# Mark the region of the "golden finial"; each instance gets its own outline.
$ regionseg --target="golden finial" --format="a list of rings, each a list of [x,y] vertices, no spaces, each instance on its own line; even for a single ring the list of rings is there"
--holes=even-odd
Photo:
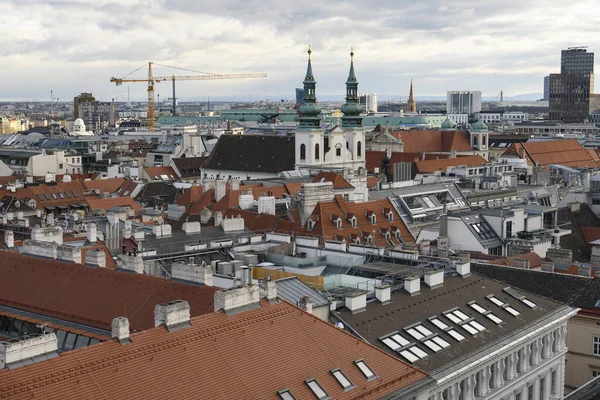
[[[308,58],[310,62],[312,50],[311,44],[309,44],[308,47],[308,52],[307,50],[308,56]]]
[[[354,49],[355,48],[351,47],[351,51],[350,53],[352,61],[353,59],[354,53]]]

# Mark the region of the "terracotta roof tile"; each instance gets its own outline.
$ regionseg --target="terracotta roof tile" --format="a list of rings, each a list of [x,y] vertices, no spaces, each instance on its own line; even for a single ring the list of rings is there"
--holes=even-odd
[[[544,259],[534,252],[513,256],[507,258],[494,261],[493,263],[499,265],[504,265],[513,267],[517,267],[517,259],[523,259],[528,260],[530,264],[530,268],[539,268],[544,260]]]
[[[157,180],[162,181],[161,175],[166,176],[168,181],[174,181],[178,180],[178,176],[172,167],[168,166],[164,167],[152,167],[144,168],[144,171],[147,175],[150,180]]]
[[[111,329],[112,319],[118,316],[127,316],[130,320],[131,328],[139,330],[154,327],[153,311],[156,304],[184,298],[189,302],[192,309],[192,315],[201,315],[212,311],[215,288],[211,287],[189,285],[151,276],[112,271],[104,268],[92,268],[77,264],[71,264],[3,252],[0,264],[0,304],[47,316],[107,330]]]
[[[406,131],[389,132],[395,137],[401,140],[404,143],[403,152],[415,152],[419,153],[426,152],[440,152],[463,151],[473,151],[469,142],[469,135],[468,131],[429,131],[410,130]]]
[[[529,165],[539,165],[547,169],[548,165],[557,164],[577,168],[596,168],[600,166],[600,162],[597,155],[593,156],[581,146],[577,140],[573,139],[566,139],[564,140],[546,140],[533,142],[519,143],[513,143],[503,154],[503,156],[516,156],[526,160]]]
[[[102,193],[112,193],[118,190],[127,180],[124,178],[111,178],[107,179],[100,179],[96,180],[82,181],[87,191],[98,190]]]
[[[0,371],[0,397],[7,395],[15,399],[42,398],[52,400],[107,398],[112,399],[184,398],[223,399],[279,399],[277,391],[287,388],[298,399],[315,398],[304,380],[315,378],[331,399],[378,399],[425,378],[426,374],[320,319],[305,312],[286,302],[273,304],[263,301],[258,309],[230,316],[220,312],[192,318],[190,327],[169,332],[162,326],[130,335],[131,343],[124,345],[115,340],[64,353],[59,357],[20,368]],[[355,388],[345,391],[329,371],[339,367]],[[368,381],[353,362],[361,358],[379,378]]]
[[[333,182],[333,189],[343,189],[354,188],[341,174],[334,172],[320,172],[312,181],[317,183],[322,182]]]
[[[101,198],[95,199],[89,198],[88,202],[90,209],[96,209],[109,210],[114,207],[130,207],[137,213],[141,208],[139,204],[136,201],[129,197],[117,197],[115,198]]]
[[[391,165],[402,162],[415,162],[415,160],[419,161],[423,160],[440,159],[449,158],[449,154],[416,153],[418,152],[392,152],[390,159],[390,163]],[[385,155],[385,151],[373,151],[369,150],[365,152],[366,168],[369,173],[373,173],[375,168],[379,168],[379,172],[381,172],[381,161]]]

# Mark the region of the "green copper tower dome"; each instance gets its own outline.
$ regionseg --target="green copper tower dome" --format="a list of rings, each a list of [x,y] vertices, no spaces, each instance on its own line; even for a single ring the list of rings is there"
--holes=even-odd
[[[300,119],[299,128],[311,129],[320,128],[321,121],[319,117],[321,110],[320,106],[316,102],[315,90],[316,84],[312,70],[311,57],[312,50],[309,44],[308,53],[308,63],[306,75],[303,83],[304,87],[304,91],[303,104],[299,107],[298,111],[301,116]]]
[[[346,103],[341,108],[342,113],[344,114],[342,118],[342,127],[346,128],[361,127],[362,125],[362,118],[360,115],[362,110],[359,104],[358,93],[358,82],[355,75],[353,59],[354,53],[352,48],[350,53],[351,59],[350,69],[348,78],[346,82]]]

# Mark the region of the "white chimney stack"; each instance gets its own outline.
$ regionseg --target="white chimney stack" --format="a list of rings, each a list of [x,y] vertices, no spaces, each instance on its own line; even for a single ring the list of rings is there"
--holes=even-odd
[[[40,333],[27,336],[21,339],[11,339],[0,343],[0,370],[12,364],[20,361],[30,359],[42,355],[47,355],[49,359],[58,356],[58,341],[55,333]]]
[[[456,265],[457,273],[464,278],[470,276],[470,260],[463,260],[456,263]]]
[[[389,304],[391,301],[391,286],[389,285],[380,285],[375,287],[375,296],[378,301],[382,304]]]
[[[14,247],[14,235],[13,231],[7,231],[6,230],[4,239],[5,243],[7,249],[13,249]]]
[[[404,278],[404,289],[412,296],[414,296],[420,294],[420,277],[416,276],[411,276]]]
[[[433,270],[425,271],[424,274],[424,278],[425,284],[426,284],[432,289],[434,289],[443,286],[444,278],[444,271],[445,270],[442,269],[438,270]]]
[[[354,314],[366,310],[366,302],[367,292],[358,292],[347,294],[345,298],[345,306]]]
[[[91,223],[87,225],[87,240],[91,243],[96,243],[97,241],[97,228],[96,224],[92,223]]]
[[[156,305],[154,314],[155,316],[155,327],[165,325],[169,331],[175,330],[181,327],[188,326],[190,325],[190,307],[188,302],[183,300],[177,300],[170,302]]]
[[[125,342],[129,340],[129,332],[130,334],[129,327],[130,327],[128,319],[125,317],[115,317],[112,322],[112,337],[118,339],[121,343]]]

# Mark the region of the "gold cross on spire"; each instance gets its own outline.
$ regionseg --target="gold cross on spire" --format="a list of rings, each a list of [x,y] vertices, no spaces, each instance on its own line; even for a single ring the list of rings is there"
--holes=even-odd
[[[351,59],[353,59],[354,53],[354,49],[355,48],[351,47],[351,53],[350,51]]]
[[[307,50],[308,56],[309,62],[311,58],[311,56],[312,50],[311,45],[310,43],[308,46],[308,52]]]

